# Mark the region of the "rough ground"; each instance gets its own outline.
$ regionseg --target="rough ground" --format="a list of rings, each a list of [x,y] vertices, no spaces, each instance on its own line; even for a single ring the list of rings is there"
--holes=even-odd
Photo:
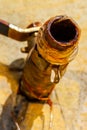
[[[39,0],[0,0],[0,19],[3,19],[7,21],[23,28],[24,28],[32,22],[36,21],[40,21],[43,23],[48,19],[53,16],[62,14],[66,14],[72,17],[79,25],[81,29],[81,36],[79,44],[79,51],[77,56],[74,61],[72,61],[68,67],[66,74],[64,76],[56,87],[51,96],[53,103],[53,107],[51,112],[50,109],[49,105],[45,104],[28,102],[19,95],[16,104],[16,95],[18,87],[18,81],[20,77],[21,73],[22,72],[13,71],[9,70],[9,66],[11,66],[13,62],[19,59],[27,57],[25,56],[27,55],[20,53],[20,48],[26,45],[26,41],[25,43],[21,43],[5,37],[1,35],[0,36],[0,114],[1,112],[0,121],[0,130],[55,130],[87,130],[87,47],[86,43],[87,39],[87,0],[47,0],[43,1]],[[18,128],[17,123],[15,123],[14,115],[11,113],[13,113],[13,109],[15,104],[17,105],[17,109],[19,109],[20,111],[20,116],[18,119],[20,129],[16,128],[17,126]],[[21,110],[22,108],[24,112],[21,116],[21,111]],[[18,60],[21,61],[22,63],[22,60]]]

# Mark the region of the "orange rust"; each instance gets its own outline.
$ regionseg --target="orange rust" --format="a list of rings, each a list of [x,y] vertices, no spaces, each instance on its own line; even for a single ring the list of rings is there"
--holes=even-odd
[[[35,37],[34,38],[32,34],[32,45],[34,41],[35,48],[32,51],[27,58],[23,73],[23,79],[22,90],[28,97],[33,98],[40,100],[48,101],[49,97],[55,86],[59,81],[61,77],[62,77],[66,70],[68,63],[75,58],[76,55],[78,50],[78,42],[80,35],[80,30],[78,26],[74,20],[67,16],[57,16],[48,20],[40,29]],[[31,39],[30,42],[31,44]]]
[[[12,37],[10,38],[20,41],[24,41],[28,39],[29,35],[28,33],[24,34],[26,33],[20,33],[20,34],[19,36],[19,32],[15,30],[10,28],[8,33],[8,37]]]
[[[66,70],[68,63],[74,59],[77,53],[78,49],[78,42],[80,35],[80,31],[79,27],[75,21],[72,18],[65,15],[61,15],[59,16],[53,17],[47,21],[41,26],[41,23],[37,22],[30,24],[27,29],[23,29],[16,26],[12,24],[8,24],[7,22],[0,20],[0,26],[1,30],[0,33],[4,35],[12,38],[19,41],[28,41],[28,47],[22,48],[22,52],[29,52],[28,57],[27,57],[23,72],[22,81],[22,87],[21,85],[22,90],[28,97],[35,98],[41,100],[48,100],[49,96],[54,88],[56,83],[58,83],[61,77],[62,77]]]

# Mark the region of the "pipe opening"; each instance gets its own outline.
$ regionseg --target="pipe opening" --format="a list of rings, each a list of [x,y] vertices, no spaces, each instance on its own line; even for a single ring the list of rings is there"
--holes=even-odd
[[[50,28],[50,32],[54,39],[58,41],[66,43],[74,39],[76,35],[76,28],[74,24],[73,22],[72,24],[72,21],[68,19],[66,20],[60,21],[60,22],[57,20],[55,20],[52,24]]]

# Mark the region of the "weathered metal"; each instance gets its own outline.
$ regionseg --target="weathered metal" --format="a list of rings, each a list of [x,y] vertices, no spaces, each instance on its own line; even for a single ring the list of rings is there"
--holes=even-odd
[[[29,53],[26,61],[23,73],[22,82],[21,90],[30,98],[34,98],[40,100],[48,100],[51,93],[55,86],[59,81],[65,72],[67,66],[70,61],[73,60],[77,53],[78,47],[78,42],[80,34],[80,31],[78,26],[70,17],[66,16],[56,16],[58,17],[54,17],[49,20],[42,26],[38,32],[36,37],[32,35],[32,40],[33,38],[32,44],[35,43],[35,44],[32,50],[31,54]]]
[[[50,19],[43,25],[39,24],[40,23],[31,24],[28,28],[24,30],[17,27],[11,24],[4,24],[4,22],[1,22],[0,26],[5,25],[5,28],[8,27],[6,33],[1,33],[7,36],[20,41],[28,40],[28,47],[22,48],[21,51],[24,52],[28,52],[28,54],[23,71],[23,72],[20,90],[21,88],[21,90],[28,98],[42,100],[46,101],[48,100],[51,93],[55,86],[63,75],[64,74],[67,67],[68,63],[74,59],[77,53],[78,49],[78,42],[80,35],[80,30],[77,24],[73,19],[69,17],[64,15],[65,16],[57,16]]]
[[[33,32],[37,32],[39,30],[40,26],[38,27],[39,26],[35,27],[32,27],[24,29],[21,28],[16,26],[16,25],[11,24],[5,21],[0,19],[0,34],[2,34],[15,40],[21,41],[25,41],[28,40],[29,36],[29,34]]]

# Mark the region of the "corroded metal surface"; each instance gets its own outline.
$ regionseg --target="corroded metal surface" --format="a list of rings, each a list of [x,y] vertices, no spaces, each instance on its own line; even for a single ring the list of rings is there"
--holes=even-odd
[[[59,16],[53,17],[46,21],[44,25],[40,27],[40,26],[39,22],[33,23],[29,25],[27,29],[22,29],[12,24],[8,24],[8,23],[2,20],[0,20],[0,33],[7,36],[20,41],[28,40],[28,47],[24,47],[26,48],[25,51],[29,53],[25,64],[23,74],[20,89],[21,87],[22,92],[28,96],[28,98],[33,98],[46,101],[49,100],[49,97],[51,93],[54,88],[56,83],[58,83],[61,77],[62,77],[69,62],[73,60],[77,53],[78,47],[78,42],[80,35],[80,30],[78,26],[73,19],[65,15],[61,15]],[[24,52],[23,48],[22,51],[23,52]]]
[[[80,35],[80,30],[78,26],[75,22],[75,21],[70,18],[70,17],[63,15],[62,16],[58,16],[51,18],[41,27],[36,36],[32,36],[32,41],[30,37],[30,44],[32,44],[36,47],[33,47],[31,54],[28,55],[24,68],[22,80],[22,85],[21,89],[28,97],[46,101],[49,100],[49,97],[56,84],[58,83],[60,79],[63,75],[69,62],[72,60],[73,60],[77,53],[78,47],[78,42]]]
[[[0,0],[0,18],[3,19],[20,27],[25,28],[31,23],[35,21],[40,21],[43,23],[49,18],[56,15],[66,14],[74,18],[80,26],[82,31],[81,36],[79,47],[78,55],[76,57],[69,65],[65,75],[63,77],[55,88],[51,95],[51,99],[53,102],[53,106],[52,113],[53,115],[51,129],[54,130],[87,130],[87,56],[86,58],[87,51],[87,18],[86,13],[87,15],[87,1],[77,0],[48,0],[44,2],[44,1],[37,0],[30,1],[32,0],[4,0]],[[13,98],[16,99],[16,95],[18,86],[18,83],[22,67],[24,67],[20,65],[20,59],[26,57],[26,54],[24,54],[19,51],[21,47],[26,46],[26,43],[21,43],[2,36],[0,34],[0,113],[1,111],[0,120],[0,128],[3,123],[6,127],[0,129],[6,130],[10,130],[11,126],[13,125],[12,120],[10,113],[11,113],[13,108],[12,107]],[[22,130],[49,130],[50,118],[51,112],[50,114],[50,109],[49,105],[45,104],[33,103],[28,102],[27,110],[24,109],[25,111],[23,120],[19,124],[19,128]],[[9,67],[11,63],[11,69],[13,69],[9,71]],[[11,98],[10,96],[11,92],[13,92]],[[22,110],[23,106],[20,105]],[[20,68],[20,71],[17,69]],[[16,66],[16,70],[15,72],[15,68]],[[17,103],[20,104],[22,103]],[[17,104],[16,107],[17,109]]]
[[[19,41],[24,41],[28,40],[29,34],[33,32],[37,32],[38,31],[40,27],[37,27],[39,26],[32,28],[34,27],[31,28],[23,29],[16,26],[12,24],[10,24],[7,22],[3,20],[0,20],[0,33],[4,35]]]

